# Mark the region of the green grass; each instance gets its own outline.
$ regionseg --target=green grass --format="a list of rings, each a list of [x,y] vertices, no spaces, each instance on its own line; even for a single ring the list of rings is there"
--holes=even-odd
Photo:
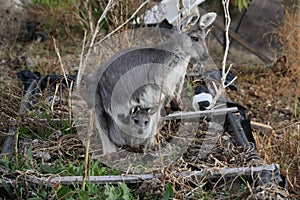
[[[26,181],[26,178],[22,175],[31,175],[32,170],[35,169],[34,175],[39,174],[46,174],[54,176],[82,176],[84,169],[83,163],[78,160],[73,162],[70,161],[66,163],[61,160],[57,160],[51,165],[47,164],[42,161],[41,163],[36,162],[29,153],[27,156],[18,157],[18,162],[12,162],[8,158],[0,159],[0,166],[9,169],[9,173],[0,175],[7,177],[12,177],[19,176],[19,179],[16,179],[16,184],[11,186],[3,182],[5,192],[13,199],[47,199],[48,197],[52,199],[121,199],[128,200],[133,199],[133,197],[130,190],[125,183],[118,183],[118,185],[112,185],[108,184],[104,185],[87,182],[85,190],[82,189],[80,184],[75,182],[70,185],[59,185],[52,187],[48,187],[44,184],[38,184]],[[116,175],[121,173],[102,165],[97,161],[91,161],[89,168],[90,175],[96,176],[111,175]]]
[[[44,185],[29,182],[24,175],[49,176],[83,176],[84,169],[83,156],[75,153],[67,154],[60,144],[56,146],[44,147],[47,152],[58,151],[57,156],[48,161],[43,160],[43,158],[35,159],[34,154],[36,150],[30,147],[25,154],[20,153],[18,157],[8,156],[1,157],[0,164],[0,179],[6,178],[16,180],[15,184],[11,186],[2,181],[3,186],[0,190],[0,198],[15,199],[110,199],[138,199],[133,190],[123,183],[116,185],[107,184],[103,185],[88,182],[83,190],[80,184],[76,183],[69,185],[58,184],[53,187],[48,187]],[[82,2],[75,0],[56,1],[50,0],[34,0],[28,7],[37,16],[36,20],[41,23],[41,27],[49,34],[48,41],[36,44],[32,43],[28,44],[16,43],[12,51],[25,52],[30,59],[36,59],[32,70],[37,70],[44,74],[51,73],[59,73],[60,67],[53,44],[52,35],[56,40],[61,56],[71,55],[78,58],[81,47],[82,38],[84,30],[89,30],[89,24],[87,20],[87,9],[78,10],[72,5]],[[280,163],[281,171],[290,181],[290,189],[298,192],[300,187],[299,174],[300,153],[299,122],[287,128],[285,123],[270,135],[257,135],[257,142],[260,155],[269,163]],[[64,119],[58,122],[53,121],[50,109],[40,102],[38,110],[29,112],[27,117],[31,117],[36,121],[40,118],[46,118],[46,124],[18,124],[17,133],[23,138],[47,140],[54,131],[61,131],[64,135],[75,134],[74,126]],[[11,89],[1,86],[1,112],[14,119],[18,118],[11,113],[18,113],[20,98],[15,97],[15,88]],[[222,186],[217,190],[205,191],[202,184],[188,192],[196,198],[203,199],[212,199],[221,193],[225,198],[230,195]],[[120,172],[103,165],[98,161],[91,160],[89,164],[89,176],[118,175]],[[158,199],[168,199],[178,197],[175,195],[184,195],[181,189],[189,186],[176,184],[176,180],[170,179],[165,185],[165,190]],[[100,24],[101,33],[107,33],[112,27],[122,23],[121,18],[115,16],[116,9],[107,15],[107,19]],[[252,81],[246,86],[260,85],[266,81],[256,83],[262,73],[259,70],[252,74],[243,74],[238,78],[243,82]],[[92,4],[91,11],[94,24],[103,11],[103,7],[96,7],[96,4]],[[247,55],[232,51],[230,55],[236,59],[245,61]],[[187,86],[187,96],[192,97],[193,88],[191,84]],[[80,14],[83,20],[72,20],[75,15],[66,15],[72,13]],[[247,190],[247,182],[243,180],[239,190]],[[281,97],[283,102],[291,100],[284,96],[276,96],[272,95],[272,99]],[[216,57],[222,58],[222,51],[216,53]],[[146,198],[155,199],[149,191]],[[130,16],[130,12],[124,13],[118,13]],[[123,8],[129,8],[124,2]],[[16,59],[12,54],[9,59]],[[113,23],[114,18],[120,21]],[[262,117],[266,117],[267,113],[263,113]],[[291,91],[285,88],[281,88],[285,91]],[[20,68],[27,68],[21,64]],[[7,124],[10,119],[6,117]],[[300,109],[296,107],[298,114]],[[72,61],[74,65],[79,64]],[[237,85],[242,86],[242,82]]]

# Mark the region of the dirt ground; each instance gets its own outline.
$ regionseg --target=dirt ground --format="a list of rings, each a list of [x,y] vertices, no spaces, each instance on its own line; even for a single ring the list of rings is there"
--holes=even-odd
[[[231,59],[227,63],[235,62],[233,67],[231,73],[238,77],[236,84],[238,87],[238,91],[228,90],[227,95],[231,100],[247,107],[248,111],[247,115],[251,117],[254,136],[256,140],[258,153],[263,160],[263,163],[274,164],[280,164],[280,171],[287,179],[289,198],[294,199],[300,198],[300,124],[299,117],[300,113],[299,84],[299,71],[290,70],[292,61],[287,56],[277,60],[275,58],[273,63],[265,64],[245,51],[233,47],[230,54]],[[6,20],[0,19],[1,23],[9,27],[7,32],[1,31],[2,37],[0,41],[0,69],[1,73],[0,78],[0,149],[1,149],[10,127],[20,122],[20,117],[19,110],[22,97],[22,90],[19,86],[16,75],[17,72],[26,68],[46,74],[51,73],[59,73],[60,69],[60,61],[54,47],[54,39],[59,49],[62,61],[66,69],[70,74],[74,74],[78,68],[81,46],[81,39],[69,37],[69,32],[65,33],[64,38],[60,38],[59,28],[50,30],[53,38],[49,37],[44,41],[39,41],[34,38],[28,38],[28,33],[26,30],[26,22],[17,18],[7,16]],[[83,155],[82,143],[74,137],[65,136],[65,140],[75,145],[66,150],[70,155],[73,154]],[[223,48],[215,41],[210,43],[216,47],[209,46],[215,54],[211,56],[220,58],[219,54]],[[7,37],[12,33],[14,34],[12,40]],[[28,21],[34,17],[29,15],[28,16]],[[68,144],[65,144],[62,149],[67,148]],[[16,23],[10,24],[11,20]]]

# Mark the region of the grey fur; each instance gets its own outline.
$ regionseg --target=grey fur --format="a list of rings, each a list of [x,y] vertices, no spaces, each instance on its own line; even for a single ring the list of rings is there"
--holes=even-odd
[[[97,71],[89,75],[87,79],[87,93],[95,93],[95,98],[86,99],[90,106],[94,106],[96,115],[95,123],[101,137],[103,150],[104,155],[105,154],[117,151],[115,145],[120,146],[127,146],[137,148],[153,142],[157,131],[161,109],[172,97],[180,95],[188,64],[190,62],[194,64],[204,62],[209,56],[205,41],[205,30],[214,20],[217,14],[213,13],[209,13],[200,17],[197,15],[192,15],[183,21],[180,27],[180,31],[173,33],[169,39],[159,45],[152,47],[145,47],[125,49],[117,54],[105,64]]]

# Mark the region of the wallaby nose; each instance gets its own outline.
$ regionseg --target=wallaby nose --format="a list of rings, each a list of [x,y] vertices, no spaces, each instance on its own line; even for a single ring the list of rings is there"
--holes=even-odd
[[[135,124],[136,125],[142,127],[144,127],[148,125],[149,121],[149,119],[144,117],[134,117],[133,120]]]
[[[204,61],[208,59],[209,55],[209,53],[207,51],[202,53],[202,57],[201,60]]]

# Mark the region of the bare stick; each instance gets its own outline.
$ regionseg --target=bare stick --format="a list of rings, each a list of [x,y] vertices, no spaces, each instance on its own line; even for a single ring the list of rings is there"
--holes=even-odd
[[[59,50],[56,45],[56,41],[54,37],[52,37],[54,45],[55,51],[59,59],[61,69],[65,80],[68,88],[70,89],[69,86],[67,78],[63,65],[59,51]]]
[[[173,174],[178,177],[178,176],[182,176],[193,179],[202,178],[206,175],[208,179],[211,179],[220,177],[233,178],[237,176],[246,176],[253,177],[253,175],[257,175],[263,172],[267,172],[274,173],[279,170],[279,166],[272,164],[267,165],[262,165],[255,167],[250,167],[228,168],[211,168],[205,171],[185,171],[178,173]],[[90,182],[100,184],[108,184],[106,183],[117,184],[118,182],[133,183],[140,183],[146,180],[151,180],[155,178],[163,178],[163,174],[159,173],[157,174],[146,174],[126,175],[122,175],[100,176],[90,176]],[[71,184],[75,182],[82,183],[82,176],[66,176],[64,177],[50,177],[48,180],[51,184],[58,183],[65,185]],[[45,182],[47,178],[44,178]]]
[[[229,37],[229,30],[231,21],[229,9],[229,0],[222,0],[223,10],[224,10],[225,24],[225,34],[226,44],[223,58],[222,63],[222,71],[221,84],[219,88],[216,92],[217,92],[211,104],[210,103],[209,109],[213,108],[215,105],[218,99],[224,94],[226,87],[227,87],[233,83],[236,79],[238,77],[233,77],[235,78],[226,85],[225,83],[226,79],[226,78],[232,66],[232,63],[226,72],[226,63],[228,55],[230,42]]]
[[[106,39],[119,30],[130,21],[131,21],[140,10],[145,5],[150,1],[148,0],[146,1],[142,4],[140,6],[131,16],[129,19],[128,19],[122,24],[114,30],[108,34],[98,42],[98,44],[105,40]]]
[[[278,174],[279,172],[279,166],[275,164],[269,164],[267,165],[262,165],[255,167],[224,168],[211,168],[204,171],[184,171],[174,174],[175,177],[185,177],[194,180],[205,178],[209,180],[210,179],[223,178],[227,178],[231,179],[240,176],[245,176],[253,179],[253,177],[259,175],[263,173]],[[127,184],[132,183],[140,183],[146,180],[151,180],[155,178],[162,179],[164,176],[161,172],[156,174],[146,174],[124,175],[98,176],[90,176],[88,180],[92,183],[101,184],[108,184],[106,183],[114,184],[118,184],[119,182],[123,182]],[[67,176],[59,177],[61,176],[41,177],[41,178],[33,175],[29,175],[25,174],[26,181],[37,184],[53,187],[59,183],[63,185],[70,185],[76,183],[83,184],[83,176]],[[0,187],[4,187],[4,182],[11,185],[16,183],[16,180],[4,178],[0,183]]]
[[[104,11],[98,21],[97,24],[96,28],[95,28],[91,42],[89,46],[89,49],[85,57],[85,61],[87,60],[90,54],[94,44],[95,40],[96,37],[99,31],[99,26],[101,22],[104,18],[110,7],[113,1],[111,0],[110,0],[107,5]],[[119,30],[136,16],[136,14],[150,1],[148,0],[147,0],[133,13],[129,19],[128,19],[122,24],[114,30],[108,34],[98,42],[96,43],[98,44],[105,40],[106,39]],[[82,75],[83,70],[84,72],[85,66],[83,66],[83,55],[85,43],[85,41],[84,40],[82,50],[80,64],[77,77],[77,85],[80,83]]]
[[[236,112],[238,111],[237,107],[233,107],[231,108],[225,108],[213,110],[196,111],[190,112],[182,112],[170,114],[165,117],[164,120],[165,120],[184,119],[195,118],[202,116],[207,116],[218,115],[225,114],[231,112]]]
[[[84,4],[88,12],[88,19],[91,32],[92,34],[94,31],[94,27],[92,15],[91,11],[92,7],[91,9],[91,4],[89,0],[88,1],[84,1]]]
[[[109,0],[108,4],[106,5],[105,9],[100,17],[97,22],[97,24],[92,36],[91,42],[90,42],[88,51],[84,60],[85,62],[89,56],[94,45],[94,42],[99,31],[99,27],[101,22],[102,22],[111,6],[111,5],[113,2],[113,0]],[[80,64],[77,76],[77,86],[78,86],[81,80],[82,73],[84,70],[85,66],[83,64],[83,57],[86,37],[86,33],[85,31],[85,35],[84,39],[83,44],[81,55],[81,57]]]
[[[72,92],[74,81],[71,81],[69,92],[69,97],[68,98],[69,102],[68,100],[69,114],[69,125],[71,125],[72,119]]]
[[[83,183],[82,184],[82,190],[86,189],[85,188],[87,177],[89,177],[89,152],[90,140],[90,136],[93,130],[94,114],[93,110],[90,110],[89,114],[88,127],[88,128],[86,136],[85,154],[84,165],[84,173],[82,179]]]
[[[80,56],[80,60],[78,72],[76,83],[77,86],[79,86],[79,84],[81,81],[81,76],[83,68],[83,63],[84,51],[86,42],[87,32],[86,30],[84,33],[84,37],[82,45],[81,55]],[[76,91],[79,91],[79,87],[75,88],[78,90]]]
[[[54,110],[54,104],[57,96],[58,90],[60,85],[58,84],[56,84],[56,86],[53,98],[50,109],[52,113]]]
[[[18,167],[19,159],[19,155],[18,157],[19,153],[18,149],[19,135],[19,128],[14,132],[15,134],[14,147],[15,157],[15,161]],[[18,120],[19,122],[19,118],[18,116]]]
[[[226,64],[226,63],[229,50],[230,41],[229,38],[229,31],[231,20],[229,10],[229,0],[222,0],[223,10],[224,10],[225,24],[225,34],[226,44],[223,58],[222,65],[222,79],[225,74]]]
[[[91,50],[93,47],[95,39],[99,31],[99,27],[101,22],[102,22],[111,6],[111,5],[113,1],[114,0],[109,0],[108,4],[106,5],[105,9],[102,14],[100,18],[98,19],[97,24],[92,37],[91,42],[89,46],[89,49],[87,55],[89,55],[91,51]]]

